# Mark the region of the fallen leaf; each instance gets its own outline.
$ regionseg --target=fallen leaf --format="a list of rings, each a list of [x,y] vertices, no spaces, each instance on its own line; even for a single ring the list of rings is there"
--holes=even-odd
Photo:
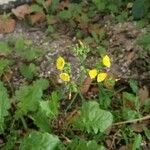
[[[46,9],[51,5],[52,1],[53,0],[47,0],[46,2],[45,0],[44,7]]]
[[[45,21],[46,17],[47,16],[43,13],[37,13],[30,15],[29,19],[32,25],[39,23],[41,23]]]
[[[14,31],[16,26],[16,21],[14,19],[10,18],[5,18],[2,16],[0,16],[0,33],[9,33]]]
[[[84,82],[80,89],[82,94],[86,94],[88,91],[92,82],[92,79],[89,77],[87,77],[84,81]]]
[[[31,9],[29,5],[25,4],[20,6],[19,6],[16,8],[11,10],[12,12],[17,18],[21,20],[21,19],[25,19],[25,17],[31,13]]]
[[[145,127],[149,125],[149,121],[147,120],[145,120],[145,121],[132,124],[131,127],[133,131],[139,133],[143,132],[144,128]]]
[[[138,95],[140,99],[141,105],[144,105],[145,101],[149,96],[149,90],[147,86],[143,86],[143,87],[139,89],[138,94]]]
[[[11,70],[7,70],[9,71],[6,71],[3,77],[3,81],[5,82],[9,82],[11,80],[13,73]]]

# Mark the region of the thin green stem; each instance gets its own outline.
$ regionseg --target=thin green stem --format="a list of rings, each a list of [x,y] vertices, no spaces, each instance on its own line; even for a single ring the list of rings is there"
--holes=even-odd
[[[65,111],[65,113],[70,109],[76,98],[78,94],[79,93],[76,93],[70,103],[67,107]]]
[[[24,117],[21,117],[21,119],[24,129],[27,130],[28,128],[25,120]]]

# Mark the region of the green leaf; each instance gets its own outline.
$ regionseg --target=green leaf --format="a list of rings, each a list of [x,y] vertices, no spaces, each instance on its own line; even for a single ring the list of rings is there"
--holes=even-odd
[[[68,10],[64,10],[60,12],[59,13],[58,15],[60,19],[65,20],[71,19],[72,15],[70,11]]]
[[[144,48],[150,50],[150,32],[147,33],[140,37],[137,41],[138,44]]]
[[[101,132],[103,132],[107,130],[111,125],[113,121],[113,117],[111,113],[107,111],[103,110],[99,108],[99,104],[98,103],[93,101],[94,102],[87,102],[82,105],[84,106],[82,106],[80,111],[80,115],[76,120],[74,124],[76,128],[77,127],[79,129],[87,131],[88,133],[93,132],[96,134],[100,131]]]
[[[39,109],[36,113],[32,114],[32,119],[34,123],[40,130],[40,131],[49,132],[50,133],[51,132],[51,128],[50,124],[49,119],[46,115],[45,112],[43,112],[39,107]]]
[[[103,0],[92,0],[92,1],[95,5],[99,11],[104,11],[106,7],[107,1]]]
[[[43,8],[40,6],[36,4],[32,4],[34,5],[31,5],[31,12],[39,12],[43,13]]]
[[[33,132],[31,133],[27,136],[25,136],[20,145],[20,148],[18,149],[23,150],[54,150],[58,149],[60,142],[60,141],[57,136],[55,136],[45,132],[44,133],[40,132]]]
[[[51,96],[49,101],[42,101],[40,102],[40,106],[42,111],[45,112],[46,116],[52,119],[53,118],[54,118],[58,115],[59,111],[59,99],[60,99],[57,92],[53,92]]]
[[[106,150],[106,148],[102,146],[97,144],[96,141],[92,140],[93,141],[86,141],[82,139],[76,139],[78,138],[74,139],[70,144],[68,144],[67,148],[71,150]]]
[[[135,137],[133,145],[132,150],[140,150],[140,146],[142,141],[142,137],[139,133],[138,135],[135,135]]]
[[[0,80],[0,133],[3,132],[3,128],[4,122],[5,117],[8,116],[9,112],[8,114],[8,109],[9,109],[11,105],[10,104],[10,100],[8,98],[7,91],[2,82]]]
[[[131,87],[133,92],[136,93],[138,92],[138,85],[137,81],[130,79],[129,81],[130,87]]]
[[[15,98],[18,102],[17,107],[18,105],[18,108],[16,112],[16,118],[21,117],[23,115],[24,115],[28,114],[26,113],[31,111],[32,112],[36,111],[39,105],[39,102],[42,101],[43,91],[44,90],[46,89],[48,85],[48,81],[43,79],[42,79],[35,81],[32,86],[24,86],[20,87],[20,89],[16,91],[15,96]]]
[[[11,49],[9,48],[7,43],[5,42],[0,42],[0,53],[5,54],[6,54],[6,55],[11,53]]]
[[[146,127],[144,127],[144,132],[148,140],[150,141],[150,129],[149,129]]]
[[[18,52],[22,52],[24,50],[25,46],[25,42],[23,38],[17,38],[15,44],[15,51]]]
[[[136,109],[139,110],[140,106],[140,102],[139,97],[134,95],[134,94],[126,92],[123,92],[123,101],[125,102],[129,101],[134,103]]]
[[[9,60],[5,59],[1,59],[0,62],[0,76],[4,73],[5,69],[9,66],[10,62]]]
[[[140,19],[145,16],[148,12],[150,5],[150,1],[148,0],[135,0],[133,4],[133,8],[132,11],[134,19]]]
[[[122,112],[123,113],[122,116],[123,114],[123,119],[126,120],[130,120],[137,119],[139,116],[138,112],[135,111],[130,109],[131,108],[124,108]]]
[[[34,76],[37,72],[38,68],[35,64],[31,63],[30,65],[22,64],[19,69],[22,75],[26,78],[30,80],[33,79]]]

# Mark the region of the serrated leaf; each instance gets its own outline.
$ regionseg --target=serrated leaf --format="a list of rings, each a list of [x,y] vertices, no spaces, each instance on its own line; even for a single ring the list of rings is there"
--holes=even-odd
[[[22,75],[26,78],[30,80],[34,78],[33,77],[37,72],[38,67],[34,64],[32,62],[30,65],[22,64],[19,69]]]
[[[87,131],[88,133],[93,132],[96,134],[100,131],[101,132],[105,132],[111,125],[113,121],[113,116],[110,112],[103,110],[99,108],[99,104],[98,103],[93,101],[94,102],[88,102],[84,103],[82,107],[81,106],[80,115],[76,120],[74,124],[74,126],[78,128],[79,129]]]
[[[39,108],[38,112],[37,112],[33,114],[32,115],[32,119],[34,123],[40,130],[40,131],[49,132],[50,134],[51,130],[51,127],[49,122],[49,118],[46,116],[45,112],[44,112]]]
[[[16,116],[17,118],[21,116],[26,114],[26,113],[30,111],[32,112],[36,111],[39,105],[39,102],[42,101],[43,91],[48,85],[48,81],[44,79],[40,79],[40,80],[35,81],[32,86],[24,86],[20,87],[20,88],[15,94],[15,98],[18,102],[17,107],[18,105],[18,108],[16,112]]]
[[[57,136],[55,136],[45,132],[44,133],[40,132],[33,132],[29,134],[30,135],[25,136],[20,145],[20,148],[18,149],[23,150],[54,150],[58,149],[60,142],[60,141]]]
[[[67,148],[73,150],[106,150],[106,148],[102,146],[97,144],[96,141],[92,140],[93,141],[86,141],[82,139],[74,139],[70,144],[69,143]]]
[[[3,130],[4,120],[7,115],[8,117],[8,110],[10,107],[10,102],[8,98],[7,91],[2,82],[0,80],[0,134]]]
[[[58,115],[59,111],[59,97],[57,92],[53,92],[51,96],[49,101],[42,101],[40,102],[40,106],[42,111],[45,112],[46,116],[50,118],[50,119],[54,118]]]

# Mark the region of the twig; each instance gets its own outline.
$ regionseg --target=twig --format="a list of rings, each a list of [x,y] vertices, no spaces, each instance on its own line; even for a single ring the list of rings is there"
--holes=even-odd
[[[139,121],[139,122],[142,121],[150,119],[150,115],[147,115],[147,116],[140,118],[126,121],[119,122],[112,124],[112,126],[116,126],[130,123],[135,123]]]

